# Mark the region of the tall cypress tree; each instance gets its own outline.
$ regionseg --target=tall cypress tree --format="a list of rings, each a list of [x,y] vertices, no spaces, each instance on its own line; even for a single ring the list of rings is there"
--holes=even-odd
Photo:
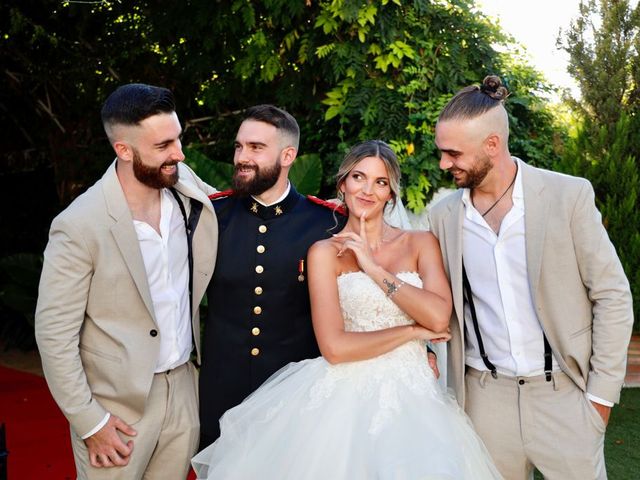
[[[640,180],[637,170],[640,165],[640,140],[637,134],[640,123],[639,111],[640,103],[640,60],[639,56],[640,36],[640,6],[631,7],[628,0],[588,0],[580,3],[580,17],[575,20],[561,42],[563,47],[570,55],[569,71],[580,85],[581,99],[571,101],[580,117],[578,132],[567,142],[564,154],[556,168],[565,172],[586,177],[592,182],[596,193],[596,201],[603,215],[603,222],[617,250],[631,285],[634,300],[635,330],[640,330]]]

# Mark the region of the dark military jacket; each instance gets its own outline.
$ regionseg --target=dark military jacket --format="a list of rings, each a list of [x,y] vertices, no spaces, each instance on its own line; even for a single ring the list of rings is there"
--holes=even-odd
[[[301,195],[291,186],[291,191],[282,202],[265,208],[250,197],[244,198],[216,195],[212,196],[219,224],[218,254],[214,274],[207,292],[208,314],[204,329],[203,360],[200,376],[200,411],[202,438],[204,443],[213,441],[219,435],[218,418],[228,409],[238,404],[258,387],[271,375],[288,363],[318,356],[319,352],[312,327],[307,283],[306,260],[307,250],[315,242],[341,230],[346,220],[342,215]]]

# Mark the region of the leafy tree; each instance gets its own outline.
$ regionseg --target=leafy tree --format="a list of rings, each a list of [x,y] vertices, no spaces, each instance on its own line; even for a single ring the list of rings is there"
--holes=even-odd
[[[612,134],[621,113],[635,111],[638,107],[640,88],[638,81],[638,31],[640,10],[638,6],[631,8],[628,0],[583,0],[579,6],[580,14],[573,22],[563,38],[558,43],[568,52],[570,59],[568,70],[580,86],[581,100],[571,102],[586,117],[597,121],[592,125],[598,131],[601,124],[612,128]]]
[[[364,138],[379,138],[390,142],[402,162],[406,201],[411,209],[420,210],[435,189],[448,181],[440,175],[433,139],[433,127],[439,111],[458,88],[481,81],[489,72],[501,75],[513,93],[508,107],[513,127],[512,152],[533,163],[546,165],[556,157],[555,129],[540,93],[547,89],[539,74],[517,57],[498,52],[496,48],[512,43],[467,0],[227,0],[151,0],[125,1],[6,0],[0,4],[0,126],[1,178],[6,206],[21,198],[20,208],[7,209],[0,227],[0,248],[4,254],[42,251],[51,217],[96,180],[114,158],[99,121],[99,106],[116,86],[133,81],[164,85],[175,92],[184,129],[187,161],[219,188],[229,176],[233,140],[242,109],[260,103],[273,103],[288,109],[298,120],[302,130],[301,157],[296,163],[295,182],[302,189],[333,197],[333,174],[347,147]],[[11,277],[8,273],[0,278],[0,291],[12,292],[4,287]]]
[[[335,166],[348,146],[364,138],[383,138],[393,145],[402,160],[408,205],[420,210],[433,187],[442,183],[433,142],[433,123],[440,109],[458,88],[480,80],[488,73],[499,73],[513,90],[514,153],[537,164],[555,156],[549,142],[540,140],[552,126],[537,93],[546,88],[539,75],[525,64],[498,53],[494,46],[510,41],[466,0],[434,1],[423,0],[364,2],[360,0],[306,1],[282,0],[210,2],[205,0],[179,2],[143,0],[134,3],[104,0],[96,3],[9,0],[2,5],[2,57],[8,68],[0,104],[7,114],[1,121],[11,125],[11,155],[22,162],[25,150],[39,152],[41,160],[53,166],[59,199],[64,205],[87,186],[111,159],[97,117],[96,107],[120,82],[143,81],[165,85],[177,92],[188,144],[207,158],[229,161],[239,111],[252,104],[269,102],[284,106],[297,117],[303,129],[301,153],[317,154],[323,160],[327,194]]]
[[[276,99],[295,114],[304,123],[303,150],[320,153],[326,172],[332,174],[346,149],[357,141],[368,138],[381,138],[391,143],[402,163],[407,205],[414,210],[421,210],[434,189],[444,182],[438,166],[433,129],[438,113],[454,92],[463,86],[480,81],[488,72],[500,73],[514,92],[510,108],[513,126],[513,152],[536,164],[550,165],[556,158],[554,143],[549,141],[556,130],[541,98],[535,94],[546,89],[541,76],[521,60],[499,54],[493,45],[511,41],[465,0],[433,2],[423,1],[403,2],[386,0],[371,2],[343,1],[322,1],[298,12],[305,20],[290,23],[290,15],[280,18],[274,14],[265,15],[249,3],[239,7],[246,31],[238,40],[239,49],[233,52],[234,70],[226,72],[245,85],[244,91],[264,90],[265,85],[285,85],[286,97]],[[219,92],[218,85],[208,84],[203,88],[203,99],[211,102],[210,91]],[[327,192],[333,184],[330,174],[325,176]],[[295,91],[308,93],[306,99],[297,95]]]
[[[640,329],[640,231],[640,178],[638,174],[640,145],[637,133],[640,126],[639,109],[640,105],[639,86],[640,6],[632,8],[627,0],[589,0],[580,3],[580,15],[560,42],[571,57],[569,70],[581,87],[582,99],[571,101],[581,116],[576,134],[567,142],[565,153],[556,167],[561,170],[590,179],[596,192],[596,200],[603,216],[603,222],[617,250],[631,284],[636,322],[635,329]]]

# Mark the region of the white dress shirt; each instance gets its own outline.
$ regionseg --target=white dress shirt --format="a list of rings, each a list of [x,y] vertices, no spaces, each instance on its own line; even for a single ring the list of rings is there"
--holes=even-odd
[[[503,219],[497,235],[472,204],[469,188],[464,190],[462,199],[465,209],[465,217],[463,223],[463,260],[472,291],[480,332],[487,355],[499,373],[510,376],[534,376],[544,373],[544,356],[543,333],[532,300],[527,272],[523,190],[520,170],[518,170],[512,193],[513,206]],[[465,323],[467,331],[466,354],[466,363],[477,370],[487,370],[481,358],[468,305],[465,305]],[[558,364],[553,357],[553,369],[558,370]]]
[[[166,188],[161,193],[160,235],[145,222],[135,220],[133,221],[144,263],[153,304],[156,323],[159,334],[160,348],[155,370],[158,373],[180,366],[189,360],[192,347],[192,332],[191,328],[188,283],[189,276],[188,263],[188,247],[184,219],[175,198]],[[109,421],[110,415],[108,412],[98,425],[81,437],[85,439],[99,431]]]
[[[462,199],[465,209],[463,225],[463,261],[472,290],[479,328],[486,354],[499,373],[509,376],[536,376],[544,373],[544,351],[543,332],[534,307],[527,271],[524,198],[521,169],[518,169],[512,193],[513,206],[503,219],[497,235],[473,205],[469,189],[464,189]],[[482,360],[468,304],[465,303],[466,351],[466,364],[480,371],[488,370]],[[558,362],[552,352],[552,371],[559,371]],[[590,399],[606,405],[611,403],[587,393]]]
[[[155,371],[159,373],[178,367],[189,360],[192,347],[192,331],[191,327],[188,284],[189,276],[187,239],[184,218],[174,197],[166,188],[161,191],[161,205],[160,234],[145,222],[133,220],[143,258],[154,309],[155,318],[159,334],[160,348]]]
[[[276,204],[281,202],[287,197],[290,192],[291,188],[291,185],[289,181],[287,181],[287,186],[283,194],[276,200],[268,204],[266,204],[260,200],[255,196],[251,196],[254,200],[260,204],[265,207],[268,207]]]

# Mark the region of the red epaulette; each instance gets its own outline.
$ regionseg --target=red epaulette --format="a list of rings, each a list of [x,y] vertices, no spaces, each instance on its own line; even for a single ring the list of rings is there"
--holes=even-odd
[[[228,190],[217,192],[210,195],[207,197],[211,200],[214,200],[227,197],[232,195],[233,194],[233,190],[232,189],[228,189]]]
[[[341,204],[337,204],[329,201],[323,200],[315,196],[311,195],[307,195],[307,199],[316,204],[330,209],[344,216],[347,216],[347,212],[345,207]]]

